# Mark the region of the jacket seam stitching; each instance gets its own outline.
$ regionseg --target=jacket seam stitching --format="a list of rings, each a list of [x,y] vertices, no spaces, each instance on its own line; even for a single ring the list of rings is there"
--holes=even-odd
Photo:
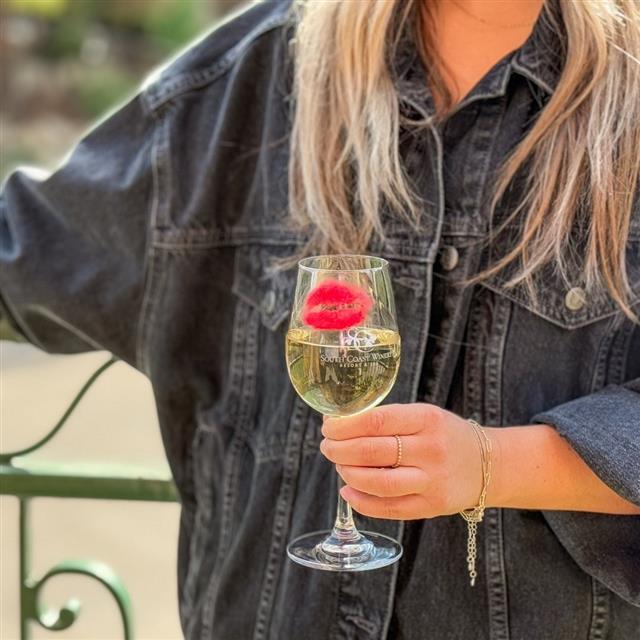
[[[487,596],[489,604],[489,633],[491,640],[510,640],[508,592],[504,554],[503,508],[489,508],[486,514],[485,536],[486,566],[488,574],[487,579]]]
[[[532,313],[563,329],[578,329],[609,317],[620,313],[617,309],[607,306],[607,302],[598,302],[599,306],[592,311],[589,307],[586,313],[576,314],[575,319],[569,320],[555,317],[548,312],[549,306],[542,308],[538,306],[534,307],[524,295],[519,295],[497,283],[486,281],[482,281],[481,285],[523,307]],[[557,305],[561,304],[559,300]]]
[[[190,90],[202,88],[213,82],[226,73],[248,48],[256,40],[279,26],[284,26],[290,21],[290,17],[287,13],[285,16],[277,15],[265,21],[246,35],[207,69],[185,72],[173,77],[158,80],[153,84],[145,89],[143,93],[147,108],[152,112],[158,111],[163,105]]]
[[[287,437],[282,479],[280,485],[275,510],[274,521],[271,532],[271,540],[267,565],[263,576],[260,600],[257,610],[254,640],[266,638],[272,624],[274,604],[280,582],[283,566],[284,548],[287,544],[287,537],[290,532],[295,499],[298,483],[302,449],[305,433],[309,420],[309,412],[301,400],[297,398],[291,422],[291,431]]]
[[[167,118],[158,118],[150,153],[150,160],[152,175],[152,197],[149,210],[148,227],[148,239],[145,259],[144,280],[144,290],[140,310],[136,339],[136,364],[138,369],[147,375],[150,373],[146,347],[147,334],[153,307],[153,294],[156,290],[159,276],[155,270],[159,253],[154,247],[153,238],[154,232],[157,227],[161,202],[161,179],[162,175],[161,166],[167,156],[166,149],[163,144],[167,138]]]
[[[234,523],[234,510],[237,505],[239,474],[239,457],[246,442],[248,424],[254,409],[252,399],[255,394],[258,348],[258,318],[250,306],[239,304],[235,310],[232,344],[232,352],[229,363],[230,389],[234,396],[234,404],[230,414],[237,416],[234,433],[225,456],[223,485],[221,493],[221,509],[218,542],[215,559],[205,589],[205,598],[202,613],[201,639],[206,640],[212,634],[215,623],[215,610],[220,586],[219,575],[226,555],[230,553],[231,539]]]
[[[541,78],[526,68],[521,65],[515,58],[511,64],[513,69],[518,73],[524,77],[532,81],[547,92],[549,95],[554,93],[554,89],[545,81]]]
[[[493,338],[488,341],[488,347],[485,357],[484,386],[485,390],[484,405],[484,413],[486,421],[500,426],[503,421],[503,375],[504,359],[512,312],[512,302],[505,298],[498,297],[494,307],[495,319],[493,323],[495,328],[492,330]]]
[[[625,382],[629,356],[631,349],[631,343],[637,325],[633,323],[625,317],[622,322],[622,326],[619,327],[617,339],[612,341],[611,354],[610,369],[608,373],[608,381],[615,384],[622,384]]]
[[[590,393],[594,393],[603,386],[609,373],[613,358],[611,351],[615,344],[620,323],[620,316],[612,316],[608,323],[607,328],[599,342],[598,348],[595,354],[592,365],[592,376],[590,389]]]
[[[592,612],[590,623],[589,636],[589,640],[603,640],[607,634],[609,619],[609,597],[608,590],[592,576],[590,576],[591,582]]]

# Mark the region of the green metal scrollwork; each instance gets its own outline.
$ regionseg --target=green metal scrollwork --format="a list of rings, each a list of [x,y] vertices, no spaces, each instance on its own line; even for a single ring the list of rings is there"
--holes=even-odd
[[[21,639],[25,640],[29,639],[29,622],[33,620],[49,631],[60,631],[69,628],[76,620],[81,608],[80,602],[75,598],[70,599],[63,607],[58,610],[41,607],[39,603],[40,590],[52,578],[58,575],[68,574],[83,575],[97,580],[106,587],[115,600],[118,607],[123,626],[124,640],[132,640],[132,618],[130,597],[122,582],[109,566],[95,561],[68,560],[57,564],[37,581],[29,577],[29,544],[28,499],[20,499],[20,567],[21,589]]]
[[[0,464],[9,464],[14,457],[25,455],[41,447],[51,440],[67,421],[83,397],[101,374],[114,364],[120,360],[116,357],[112,357],[102,365],[93,373],[74,398],[60,419],[52,429],[42,438],[32,445],[23,449],[16,451],[4,453],[0,453]]]
[[[29,502],[31,498],[48,497],[129,500],[173,502],[179,500],[174,484],[166,472],[142,470],[123,465],[74,463],[70,464],[46,463],[29,460],[26,455],[42,447],[59,432],[89,389],[104,372],[119,360],[113,356],[94,372],[76,395],[54,427],[34,444],[20,450],[0,454],[0,495],[14,495],[19,500],[20,626],[21,640],[29,640],[31,623],[36,622],[46,629],[56,631],[68,629],[77,619],[81,606],[79,600],[72,598],[60,609],[43,608],[39,602],[40,591],[50,579],[63,574],[83,575],[99,581],[112,595],[120,612],[125,640],[132,640],[133,633],[130,597],[124,585],[110,567],[97,561],[68,560],[57,564],[37,581],[30,576]]]

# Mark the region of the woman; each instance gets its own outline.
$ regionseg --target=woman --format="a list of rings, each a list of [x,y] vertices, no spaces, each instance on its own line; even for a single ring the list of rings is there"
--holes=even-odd
[[[2,295],[8,316],[30,341],[53,353],[106,348],[147,375],[153,384],[166,451],[182,501],[179,553],[179,604],[185,636],[191,639],[554,639],[634,637],[640,625],[640,343],[637,297],[640,292],[640,207],[638,193],[640,13],[635,0],[481,2],[477,0],[361,2],[268,2],[249,7],[196,44],[145,85],[138,95],[90,132],[62,168],[42,182],[18,171],[8,179],[3,194]],[[336,426],[309,409],[292,391],[284,364],[283,345],[295,281],[295,260],[306,253],[347,251],[382,255],[391,265],[403,345],[400,373],[386,404]],[[406,553],[394,566],[362,573],[312,571],[286,559],[285,544],[300,533],[329,527],[335,514],[336,462],[360,528],[401,538]],[[476,586],[470,587],[466,554],[467,524],[457,513],[477,505],[482,486],[480,450],[467,418],[481,422],[494,450],[483,521],[477,532]],[[402,465],[395,465],[398,433],[403,443]]]

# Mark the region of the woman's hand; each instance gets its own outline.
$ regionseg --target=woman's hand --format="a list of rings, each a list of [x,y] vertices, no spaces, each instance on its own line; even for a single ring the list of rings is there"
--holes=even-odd
[[[453,514],[477,505],[482,487],[482,468],[479,445],[470,423],[454,414],[427,403],[382,405],[356,416],[324,419],[322,431],[325,438],[320,445],[321,452],[335,464],[338,472],[347,485],[341,489],[341,494],[357,512],[368,516],[389,519],[418,519]],[[492,444],[492,471],[485,502],[486,506],[543,510],[575,510],[626,515],[640,515],[640,505],[629,502],[605,484],[552,426],[537,424],[527,426],[483,427]],[[399,468],[389,468],[397,461],[396,433],[402,439],[402,458]]]
[[[364,515],[389,519],[417,519],[452,514],[477,505],[482,487],[482,469],[479,445],[470,423],[452,413],[427,403],[382,405],[356,416],[336,418],[325,418],[322,431],[325,438],[320,445],[321,452],[336,465],[336,469],[346,484],[340,492],[356,511]],[[397,443],[395,433],[402,439],[402,457],[400,467],[390,468],[397,459]],[[486,429],[487,435],[494,430]]]

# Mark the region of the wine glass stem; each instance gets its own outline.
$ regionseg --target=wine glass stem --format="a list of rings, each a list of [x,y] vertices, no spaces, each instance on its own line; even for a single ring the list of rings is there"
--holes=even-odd
[[[338,494],[337,515],[332,533],[336,537],[345,541],[355,541],[361,539],[361,535],[356,528],[353,518],[352,509],[350,505],[340,494],[340,489],[346,485],[338,473]]]
[[[344,499],[340,493],[340,489],[346,485],[340,475],[336,470],[337,478],[338,498],[336,519],[332,532],[332,536],[343,542],[351,543],[360,541],[364,537],[358,532],[353,519],[352,509],[349,503]],[[344,339],[343,332],[340,333],[340,343],[343,344]],[[331,416],[337,419],[341,416]]]

